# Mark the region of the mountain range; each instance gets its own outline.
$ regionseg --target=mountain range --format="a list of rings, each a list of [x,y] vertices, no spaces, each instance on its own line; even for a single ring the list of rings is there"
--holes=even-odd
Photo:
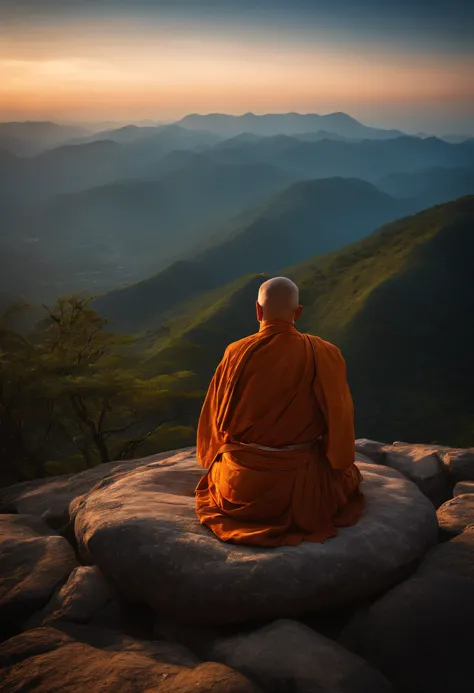
[[[271,241],[278,238],[289,262],[298,262],[314,252],[323,252],[364,236],[385,221],[473,192],[474,148],[471,141],[453,145],[438,139],[402,136],[385,139],[354,139],[326,130],[307,131],[306,127],[332,127],[330,122],[289,114],[271,118],[265,135],[246,132],[230,137],[203,129],[191,130],[181,124],[130,126],[95,133],[25,159],[4,150],[0,150],[1,294],[50,301],[60,294],[79,290],[89,293],[101,293],[151,277],[178,260],[197,260],[210,283],[239,277],[242,273],[259,271],[262,248],[270,242],[275,258],[263,271],[280,265],[278,246]],[[297,122],[301,124],[301,133],[268,135],[270,130]],[[342,183],[323,183],[332,178],[359,179],[360,196]],[[45,124],[16,124],[12,132],[30,131],[49,129]],[[379,188],[368,195],[364,180]],[[346,123],[354,120],[337,116],[334,122]],[[254,122],[254,117],[238,122],[244,125]],[[353,213],[345,219],[344,206]],[[295,243],[288,242],[294,232]]]
[[[387,130],[366,126],[345,113],[339,112],[325,115],[292,113],[257,115],[250,113],[239,116],[215,113],[206,115],[192,114],[186,116],[177,123],[192,130],[198,130],[205,129],[228,137],[234,135],[242,133],[250,133],[262,135],[287,134],[292,135],[322,130],[350,138],[367,138],[382,139],[400,136],[402,132],[398,130]]]

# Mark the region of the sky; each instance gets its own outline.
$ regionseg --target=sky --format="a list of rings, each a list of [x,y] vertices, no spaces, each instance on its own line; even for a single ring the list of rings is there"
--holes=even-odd
[[[410,132],[474,134],[474,2],[467,0],[218,0],[0,0],[0,120],[53,120],[63,122],[116,122],[169,121],[193,113],[345,112],[372,126],[400,128]]]

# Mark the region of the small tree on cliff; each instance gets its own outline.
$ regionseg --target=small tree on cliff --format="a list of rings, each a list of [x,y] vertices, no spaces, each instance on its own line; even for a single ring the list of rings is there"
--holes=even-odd
[[[139,357],[133,339],[106,331],[106,322],[91,308],[91,299],[71,296],[59,299],[53,308],[44,307],[48,314],[29,341],[10,330],[4,340],[2,369],[0,373],[1,412],[14,412],[12,424],[6,418],[8,430],[0,430],[3,447],[7,446],[22,471],[20,476],[39,476],[47,459],[64,460],[75,451],[87,466],[133,455],[143,442],[162,424],[175,421],[189,395],[185,390],[190,374],[185,372],[146,379],[136,366]],[[56,473],[64,470],[64,463],[59,461],[54,469]]]

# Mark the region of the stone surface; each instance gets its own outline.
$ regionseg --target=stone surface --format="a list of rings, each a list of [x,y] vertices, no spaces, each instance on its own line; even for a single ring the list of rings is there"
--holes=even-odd
[[[459,448],[442,448],[439,453],[444,466],[455,481],[474,481],[474,448],[461,449]]]
[[[79,473],[63,475],[19,483],[0,489],[0,513],[19,513],[40,516],[49,525],[57,529],[69,521],[69,505],[74,498],[87,492],[98,482],[104,479],[133,470],[149,463],[165,459],[173,455],[175,451],[168,451],[146,458],[101,464]]]
[[[393,693],[393,687],[381,674],[373,669],[363,660],[331,640],[322,636],[298,622],[289,620],[279,620],[254,632],[220,640],[214,643],[209,653],[211,659],[228,664],[258,683],[265,692],[272,693],[366,693]]]
[[[96,564],[126,598],[148,604],[161,616],[206,625],[279,617],[295,617],[357,602],[375,595],[401,579],[437,540],[437,525],[434,507],[412,483],[393,470],[372,464],[359,464],[364,477],[363,489],[367,500],[365,514],[355,526],[342,529],[337,537],[322,544],[304,543],[299,546],[261,549],[220,542],[209,530],[199,524],[195,512],[194,489],[202,473],[192,453],[182,452],[163,462],[155,462],[122,476],[105,480],[89,493],[75,500],[71,505],[76,537],[83,560]]]
[[[189,693],[208,693],[212,691],[227,693],[258,693],[258,688],[239,673],[222,664],[206,663],[192,668],[157,660],[153,653],[141,647],[140,643],[113,641],[114,633],[102,634],[103,640],[98,639],[97,634],[91,636],[89,643],[85,631],[93,632],[90,628],[82,627],[82,638],[55,628],[46,627],[30,630],[3,643],[0,647],[1,693],[23,690],[33,690],[37,693],[50,693],[56,691],[71,693],[89,691],[99,691],[103,693],[141,693],[145,691],[160,693]]]
[[[115,596],[110,586],[99,569],[95,566],[79,566],[73,570],[65,584],[59,588],[45,608],[33,616],[28,625],[32,627],[50,624],[57,620],[61,620],[82,623],[86,623],[92,620]]]
[[[456,483],[453,489],[453,496],[455,497],[459,495],[466,494],[474,494],[474,481],[462,481],[457,483]]]
[[[445,465],[442,460],[440,451],[444,450],[438,446],[418,444],[410,444],[398,441],[391,445],[387,445],[379,442],[366,439],[358,439],[356,443],[356,450],[366,455],[378,464],[383,464],[397,470],[416,484],[420,489],[433,503],[437,507],[447,500],[450,496],[450,482]]]
[[[390,446],[385,443],[365,438],[359,438],[361,439],[356,439],[355,444],[356,453],[359,453],[374,461],[375,463],[383,465],[385,464],[386,448]]]
[[[372,459],[361,453],[356,451],[355,456],[355,462],[359,463],[360,462],[367,464],[376,464]]]
[[[177,665],[187,667],[194,667],[200,664],[200,660],[186,647],[179,643],[170,642],[160,639],[147,639],[132,637],[112,629],[95,626],[65,622],[58,622],[49,625],[60,630],[76,640],[100,649],[111,652],[134,652],[142,654],[151,658],[157,662]]]
[[[36,610],[41,608],[49,601],[56,587],[63,582],[77,565],[73,550],[64,538],[56,534],[39,518],[27,515],[6,515],[0,515],[0,620],[6,622],[17,622],[29,616]]]
[[[461,494],[443,504],[437,511],[437,515],[440,528],[446,534],[454,536],[464,531],[469,525],[474,524],[474,494]]]
[[[389,591],[366,610],[359,613],[341,635],[340,642],[357,653],[386,675],[400,693],[464,693],[472,688],[472,655],[474,611],[474,528],[470,528],[454,539],[437,546],[425,557],[416,573],[409,579]]]

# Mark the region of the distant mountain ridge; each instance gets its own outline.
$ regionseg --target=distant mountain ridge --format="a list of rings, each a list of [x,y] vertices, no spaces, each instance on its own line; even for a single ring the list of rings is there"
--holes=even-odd
[[[0,123],[0,148],[5,148],[15,154],[22,156],[32,156],[48,148],[60,145],[68,140],[73,138],[87,135],[87,128],[80,126],[63,125],[47,121],[45,122],[25,121],[27,122],[8,122]]]
[[[307,178],[350,177],[360,178],[375,183],[383,176],[393,173],[409,172],[436,166],[449,167],[474,167],[474,147],[469,143],[451,144],[433,137],[423,139],[406,136],[382,140],[365,139],[323,138],[305,139],[297,135],[282,134],[266,136],[244,133],[219,143],[200,153],[185,152],[185,157],[179,152],[179,162],[175,161],[176,153],[170,152],[167,165],[204,161],[224,163],[252,163],[263,162],[270,163],[291,173],[295,180]]]
[[[398,197],[417,199],[421,206],[425,208],[474,193],[474,166],[470,167],[455,167],[451,168],[437,167],[428,168],[406,173],[392,173],[380,179],[377,183],[377,187],[391,195]]]
[[[349,138],[367,138],[382,139],[395,137],[405,134],[398,130],[385,130],[364,125],[345,113],[339,112],[325,115],[292,113],[257,115],[250,113],[238,116],[217,113],[204,115],[192,114],[186,116],[177,123],[194,130],[206,129],[222,135],[232,136],[242,133],[248,133],[264,135],[287,134],[293,135],[322,130]]]

